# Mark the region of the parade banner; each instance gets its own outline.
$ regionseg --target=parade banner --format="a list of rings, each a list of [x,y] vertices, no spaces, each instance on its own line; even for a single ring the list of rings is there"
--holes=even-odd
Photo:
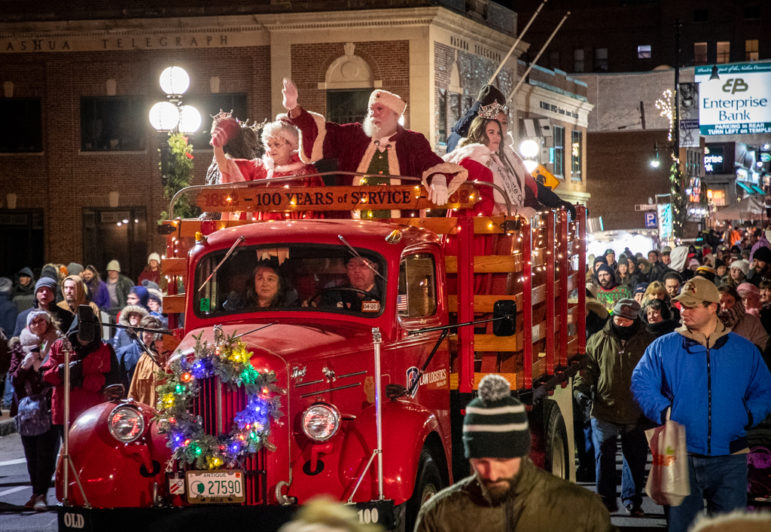
[[[713,66],[700,66],[695,68],[695,80],[699,85],[699,127],[701,135],[730,135],[771,133],[771,62],[764,63],[742,63],[717,65],[718,79],[710,79]]]
[[[694,83],[680,83],[678,88],[679,110],[679,139],[681,148],[698,148],[700,144],[699,115],[698,99],[699,101],[698,84]]]
[[[311,187],[294,187],[266,186],[257,182],[252,183],[257,186],[207,189],[199,190],[195,201],[196,205],[208,212],[274,212],[356,210],[427,209],[438,207],[427,199],[425,187],[414,185],[383,186]],[[479,194],[472,185],[462,185],[442,208],[470,208],[479,201]]]

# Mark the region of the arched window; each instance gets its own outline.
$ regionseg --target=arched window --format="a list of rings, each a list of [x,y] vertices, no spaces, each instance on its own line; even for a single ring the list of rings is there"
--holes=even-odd
[[[358,122],[362,121],[366,115],[369,95],[373,89],[382,86],[382,82],[374,79],[371,67],[363,58],[354,54],[355,44],[349,42],[344,45],[345,54],[334,60],[327,70],[322,88],[327,90],[327,119],[336,123]]]

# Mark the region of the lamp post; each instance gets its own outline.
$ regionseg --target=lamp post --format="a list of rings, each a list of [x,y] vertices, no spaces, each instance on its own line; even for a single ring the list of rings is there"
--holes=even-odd
[[[189,150],[186,139],[184,135],[196,132],[200,129],[202,121],[199,111],[193,106],[183,104],[183,96],[190,86],[190,77],[182,67],[176,66],[170,66],[163,70],[159,79],[160,86],[166,96],[165,100],[155,103],[151,108],[149,114],[150,123],[159,134],[166,134],[161,140],[159,149],[160,159],[161,180],[166,198],[169,201],[176,191],[189,183],[189,176],[180,180],[178,174],[185,173],[183,168],[177,168],[171,165],[179,166],[170,156],[171,144],[177,146],[181,143]]]

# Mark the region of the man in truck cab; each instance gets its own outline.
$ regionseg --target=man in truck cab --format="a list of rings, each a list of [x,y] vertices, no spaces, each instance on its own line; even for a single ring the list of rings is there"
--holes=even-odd
[[[537,467],[529,458],[530,434],[524,405],[512,396],[509,382],[500,375],[486,375],[479,383],[479,396],[471,401],[466,408],[463,426],[464,451],[473,469],[472,475],[439,492],[422,506],[415,527],[416,532],[483,530],[487,531],[564,530],[593,532],[613,530],[608,513],[598,496],[587,490],[555,476]]]
[[[364,313],[370,312],[379,313],[381,304],[383,291],[379,283],[380,274],[377,262],[361,256],[350,256],[345,261],[347,283],[339,287],[330,287],[322,298],[321,307],[332,307]]]

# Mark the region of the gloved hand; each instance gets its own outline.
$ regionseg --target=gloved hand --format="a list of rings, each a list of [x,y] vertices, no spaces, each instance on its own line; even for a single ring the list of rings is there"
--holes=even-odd
[[[82,361],[79,360],[70,362],[70,386],[81,387],[83,379],[82,368]],[[64,380],[64,372],[65,364],[58,364],[58,375],[60,379]]]
[[[574,397],[580,409],[585,421],[589,422],[588,421],[590,418],[592,405],[592,401],[590,397],[586,394],[579,391],[574,391]]]
[[[240,126],[236,120],[230,116],[217,121],[217,125],[212,128],[210,144],[215,147],[223,147],[231,140],[236,137]]]
[[[571,203],[567,201],[563,201],[562,203],[562,207],[563,207],[569,212],[570,216],[570,220],[577,220],[576,215],[577,217],[575,206]]]
[[[444,175],[437,175],[432,176],[431,183],[428,189],[428,199],[433,203],[438,206],[444,205],[448,202],[449,196],[446,179]]]
[[[284,78],[283,80],[282,97],[283,95],[282,103],[283,107],[288,111],[292,111],[297,105],[298,95],[298,91],[296,86],[290,79]]]

